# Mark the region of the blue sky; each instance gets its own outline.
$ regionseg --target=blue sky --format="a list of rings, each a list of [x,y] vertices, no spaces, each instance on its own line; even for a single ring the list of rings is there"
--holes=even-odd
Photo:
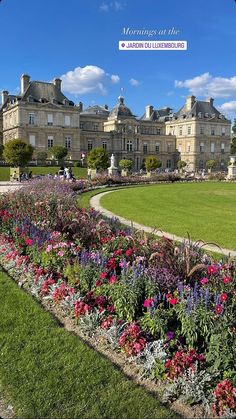
[[[132,0],[66,0],[2,0],[0,4],[1,47],[0,90],[6,89],[15,94],[19,88],[19,78],[22,73],[28,73],[32,79],[50,81],[56,76],[63,77],[63,92],[76,102],[82,101],[86,107],[95,103],[114,106],[123,87],[126,103],[136,115],[140,116],[148,103],[157,107],[169,106],[176,110],[181,107],[187,95],[192,94],[202,99],[211,96],[215,98],[215,103],[227,116],[236,117],[236,2],[232,0],[154,0],[150,1]],[[188,44],[188,51],[118,51],[118,40],[143,40],[147,41],[166,40],[186,40]],[[179,36],[134,36],[122,34],[123,28],[153,30],[174,28],[180,31]]]

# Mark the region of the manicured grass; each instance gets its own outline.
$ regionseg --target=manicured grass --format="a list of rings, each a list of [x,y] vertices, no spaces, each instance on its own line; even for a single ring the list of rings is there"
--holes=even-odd
[[[47,312],[30,296],[18,288],[16,284],[11,281],[7,275],[0,272],[0,296],[1,300],[0,311],[0,384],[5,396],[13,402],[15,412],[17,417],[26,419],[51,418],[67,419],[71,418],[96,419],[106,418],[112,419],[179,418],[176,414],[172,413],[160,404],[157,399],[146,391],[129,380],[109,361],[83,343],[79,338],[60,327],[51,315]]]
[[[235,214],[236,206],[236,183],[207,182],[205,183],[177,184],[154,185],[113,192],[101,198],[101,205],[115,214],[148,226],[181,236],[187,237],[187,233],[195,240],[201,239],[208,242],[213,242],[225,248],[236,250],[236,218]]]
[[[35,175],[43,175],[48,174],[50,173],[54,175],[58,172],[59,168],[58,166],[49,166],[45,167],[39,166],[36,167],[34,166],[30,167],[29,166],[29,171],[32,170],[34,176]],[[85,168],[73,167],[72,170],[76,178],[86,178],[87,174],[87,169]],[[9,181],[10,174],[10,170],[9,167],[0,167],[0,181]]]

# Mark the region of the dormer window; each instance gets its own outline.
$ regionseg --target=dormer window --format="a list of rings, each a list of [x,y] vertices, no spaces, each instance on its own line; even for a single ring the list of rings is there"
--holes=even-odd
[[[40,102],[43,103],[47,103],[47,102],[46,98],[40,98]]]
[[[68,106],[69,105],[69,101],[66,99],[64,99],[63,102],[64,105]]]

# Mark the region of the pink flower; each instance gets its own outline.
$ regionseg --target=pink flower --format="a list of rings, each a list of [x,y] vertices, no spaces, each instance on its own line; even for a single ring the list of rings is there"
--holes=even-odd
[[[116,275],[112,275],[109,280],[109,283],[116,283],[117,282],[117,278]]]
[[[58,256],[63,257],[65,253],[63,252],[65,251],[60,250],[57,254]]]
[[[153,298],[148,298],[150,299],[146,299],[143,304],[144,307],[147,308],[151,306],[152,306],[152,304],[154,300]]]
[[[50,252],[52,250],[53,246],[52,245],[48,245],[46,249],[46,252]]]
[[[209,282],[208,278],[204,277],[205,278],[200,279],[200,283],[203,285],[208,283]]]
[[[107,273],[106,272],[102,272],[100,275],[101,280],[102,279],[105,279],[107,277]]]

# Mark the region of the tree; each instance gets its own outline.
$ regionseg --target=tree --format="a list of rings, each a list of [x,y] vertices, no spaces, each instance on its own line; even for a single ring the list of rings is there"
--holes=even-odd
[[[108,168],[109,164],[109,158],[107,152],[103,148],[97,147],[99,148],[95,148],[90,151],[87,157],[87,164],[89,168],[94,169],[98,169],[96,170],[102,169],[104,170]]]
[[[1,143],[0,146],[0,158],[2,158],[4,147]]]
[[[178,170],[179,168],[180,170],[184,168],[185,166],[186,168],[187,163],[185,161],[179,160],[177,163]]]
[[[62,160],[66,157],[68,153],[68,149],[65,147],[58,145],[56,145],[51,148],[50,149],[50,156],[57,160]]]
[[[119,161],[119,167],[123,170],[125,170],[130,171],[133,165],[133,164],[132,160],[128,159],[123,159]]]
[[[36,154],[37,161],[38,160],[42,162],[45,162],[47,158],[48,154],[47,156],[47,151],[38,151]]]
[[[150,155],[151,156],[147,156],[147,158],[145,160],[145,165],[147,172],[150,172],[159,168],[162,166],[162,162],[159,160],[154,156]]]
[[[231,147],[230,151],[231,155],[236,155],[236,119],[234,119],[234,123],[232,127],[232,133],[233,131],[231,142]]]
[[[19,139],[15,139],[7,142],[4,147],[3,156],[4,160],[10,165],[18,167],[19,166],[25,166],[32,158],[34,150],[34,148],[31,144],[27,144],[27,143]]]
[[[211,171],[214,167],[216,165],[216,161],[214,160],[208,160],[206,163],[207,170],[208,169],[211,173]]]

